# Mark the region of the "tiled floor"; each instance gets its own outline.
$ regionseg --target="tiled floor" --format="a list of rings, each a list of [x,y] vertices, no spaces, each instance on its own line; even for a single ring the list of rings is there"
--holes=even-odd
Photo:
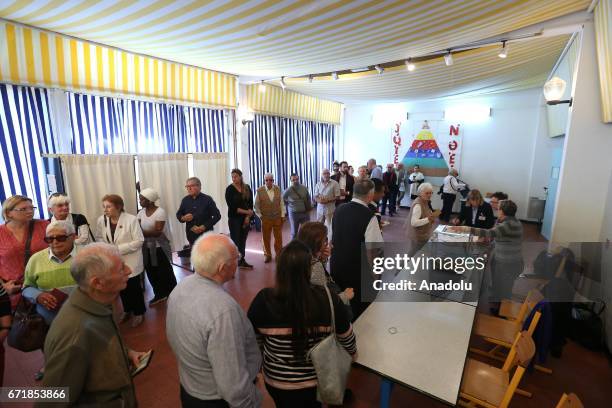
[[[612,398],[612,367],[604,354],[592,352],[570,342],[565,349],[562,359],[551,358],[548,364],[554,371],[552,375],[536,372],[527,375],[520,386],[535,395],[530,399],[515,395],[511,407],[545,408],[554,406],[563,392],[574,392],[579,395],[586,407],[608,407]],[[140,407],[179,407],[179,386],[176,361],[167,343],[165,332],[165,304],[159,304],[147,310],[145,323],[133,330],[127,325],[123,327],[122,332],[128,345],[137,350],[155,349],[155,355],[148,369],[138,376],[135,381]],[[247,246],[247,260],[255,266],[252,270],[239,270],[235,280],[226,284],[226,288],[245,310],[254,296],[261,288],[272,285],[274,280],[274,263],[264,264],[261,248],[261,233],[251,232]],[[7,349],[5,380],[4,386],[36,386],[32,376],[42,363],[41,352],[21,353],[12,349]],[[356,398],[345,406],[362,408],[378,406],[380,377],[362,368],[356,367],[351,372],[349,384]],[[407,387],[395,386],[391,400],[392,407],[441,407],[445,405]],[[533,225],[525,225],[525,239],[535,244],[525,245],[525,255],[527,268],[543,246],[544,241]],[[388,218],[392,224],[385,228],[384,236],[387,241],[403,240],[402,226],[408,211],[402,208],[399,216]],[[175,267],[175,273],[179,279],[191,273],[179,267]],[[265,396],[264,407],[274,407],[273,403],[259,382]],[[152,298],[151,287],[147,283],[147,299]],[[289,238],[288,224],[284,230],[284,240]]]

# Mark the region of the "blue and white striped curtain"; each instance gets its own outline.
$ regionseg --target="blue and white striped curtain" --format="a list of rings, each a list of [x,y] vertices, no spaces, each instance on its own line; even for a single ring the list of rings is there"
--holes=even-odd
[[[72,148],[74,154],[138,153],[210,152],[225,152],[225,112],[221,110],[117,98],[67,92],[73,136]]]
[[[4,202],[6,198],[16,194],[27,196],[33,200],[33,205],[38,208],[35,217],[46,218],[48,213],[46,203],[46,186],[45,173],[41,155],[47,153],[55,153],[56,149],[53,136],[49,109],[48,94],[45,89],[0,84],[0,95],[1,99],[0,108],[0,201]]]
[[[335,125],[273,116],[255,115],[254,121],[248,125],[248,141],[250,173],[251,177],[250,182],[254,192],[258,186],[263,185],[264,175],[269,172],[274,174],[276,183],[284,190],[289,186],[291,173],[297,173],[300,177],[301,182],[306,185],[312,196],[317,182],[319,181],[321,169],[328,168],[332,165],[334,156],[334,146],[336,129]]]

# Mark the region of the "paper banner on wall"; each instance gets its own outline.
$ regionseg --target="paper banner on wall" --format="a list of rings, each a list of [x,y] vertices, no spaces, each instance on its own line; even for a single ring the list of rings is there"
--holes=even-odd
[[[421,167],[421,171],[425,176],[436,177],[443,177],[447,175],[450,168],[459,169],[461,156],[462,136],[460,124],[437,120],[430,121],[426,120],[422,122],[412,123],[413,127],[420,127],[411,131],[411,137],[406,139],[412,140],[407,150],[403,156],[402,163],[410,169],[417,164]]]

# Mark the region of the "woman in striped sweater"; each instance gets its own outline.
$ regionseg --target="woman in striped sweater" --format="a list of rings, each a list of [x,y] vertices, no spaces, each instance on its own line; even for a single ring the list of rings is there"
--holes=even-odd
[[[490,300],[497,303],[504,299],[510,299],[512,295],[512,289],[514,282],[523,270],[522,244],[523,228],[521,222],[515,217],[517,210],[517,206],[512,200],[502,200],[499,205],[498,222],[492,229],[484,229],[467,227],[451,227],[451,230],[470,232],[474,235],[495,240],[493,250],[491,262],[491,267],[493,286],[493,298]]]
[[[275,288],[265,288],[257,294],[248,311],[248,316],[254,326],[263,355],[263,374],[267,389],[277,407],[321,407],[316,398],[317,376],[311,361],[307,356],[308,351],[331,333],[331,311],[325,290],[321,287],[311,285],[310,281],[312,256],[309,250],[302,242],[292,241],[282,251],[277,262],[276,283]],[[332,293],[336,322],[335,328],[338,339],[350,354],[356,353],[355,338],[346,308],[338,297]]]

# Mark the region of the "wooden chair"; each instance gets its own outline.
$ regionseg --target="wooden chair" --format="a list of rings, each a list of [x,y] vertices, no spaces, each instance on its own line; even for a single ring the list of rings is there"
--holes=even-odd
[[[530,335],[526,330],[517,334],[502,368],[494,367],[480,361],[468,358],[465,367],[458,405],[470,407],[479,406],[489,408],[506,408],[513,397],[528,365],[535,353],[535,345]],[[514,375],[510,376],[510,371],[515,367]]]
[[[538,302],[539,302],[545,298],[537,288],[532,288],[529,292],[525,300],[521,303],[510,300],[502,299],[499,311],[499,316],[503,317],[509,320],[520,320],[521,316],[523,318],[528,314],[525,312],[532,310]]]
[[[502,349],[511,349],[512,345],[511,339],[521,332],[523,323],[524,322],[527,312],[524,317],[519,316],[519,319],[512,321],[487,315],[479,315],[477,319],[473,330],[473,334],[483,337],[484,340],[495,345],[488,351],[472,347],[468,351],[500,361],[504,361],[508,358],[503,353]],[[541,317],[541,313],[538,310],[534,315],[526,332],[531,338]],[[516,388],[516,394],[531,398],[532,393]],[[535,365],[536,369],[550,373],[553,373],[551,369]],[[527,309],[531,311],[535,305]]]
[[[584,408],[584,406],[581,402],[579,398],[573,393],[569,394],[564,393],[556,406],[556,408]]]

